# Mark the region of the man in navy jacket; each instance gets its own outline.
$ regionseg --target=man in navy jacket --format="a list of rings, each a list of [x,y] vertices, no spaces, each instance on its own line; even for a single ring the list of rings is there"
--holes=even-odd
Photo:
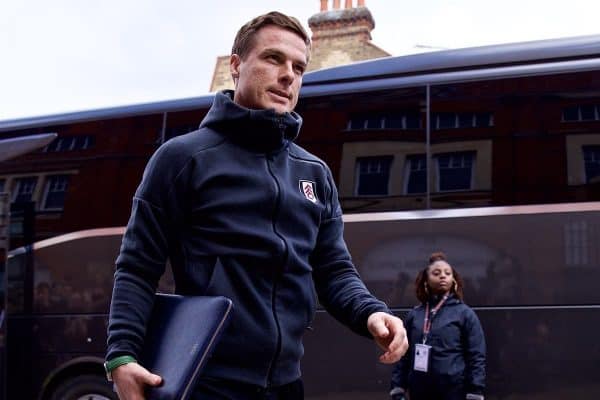
[[[310,39],[297,20],[276,12],[256,17],[239,30],[229,63],[236,90],[218,93],[210,110],[197,131],[172,139],[160,147],[150,160],[134,197],[131,216],[117,261],[108,332],[107,368],[122,400],[142,399],[144,385],[158,385],[162,379],[137,364],[146,324],[152,307],[152,299],[167,259],[171,261],[177,293],[188,295],[224,295],[234,300],[232,319],[207,366],[196,392],[197,399],[217,399],[283,398],[302,399],[303,391],[299,365],[303,353],[302,335],[312,321],[317,300],[337,319],[359,334],[372,338],[385,351],[379,358],[384,363],[395,363],[408,348],[403,322],[391,314],[387,306],[371,295],[356,272],[343,238],[342,214],[331,172],[324,162],[295,144],[302,120],[293,110],[297,102],[303,74],[309,59]]]

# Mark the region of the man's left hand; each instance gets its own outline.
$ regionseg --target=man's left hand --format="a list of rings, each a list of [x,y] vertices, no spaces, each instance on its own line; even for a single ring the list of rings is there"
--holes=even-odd
[[[394,316],[384,312],[375,312],[369,316],[367,323],[368,329],[378,346],[385,351],[378,359],[385,364],[391,364],[397,362],[404,355],[408,348],[408,341],[406,337],[406,331],[400,318]]]

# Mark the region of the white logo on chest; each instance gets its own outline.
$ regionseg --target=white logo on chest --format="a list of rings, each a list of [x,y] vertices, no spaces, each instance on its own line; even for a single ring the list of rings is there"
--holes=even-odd
[[[300,180],[299,182],[299,186],[300,190],[307,200],[308,200],[314,203],[317,203],[317,199],[315,191],[315,183],[311,181],[304,180]]]

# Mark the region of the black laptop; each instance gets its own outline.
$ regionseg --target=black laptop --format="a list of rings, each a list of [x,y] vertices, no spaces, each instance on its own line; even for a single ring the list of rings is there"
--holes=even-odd
[[[159,375],[164,379],[160,387],[148,387],[146,394],[146,400],[185,400],[189,398],[200,375],[212,351],[227,323],[232,309],[232,303],[230,299],[224,297],[196,296],[185,296],[166,294],[157,294],[152,314],[148,326],[141,358],[141,365],[153,373]]]

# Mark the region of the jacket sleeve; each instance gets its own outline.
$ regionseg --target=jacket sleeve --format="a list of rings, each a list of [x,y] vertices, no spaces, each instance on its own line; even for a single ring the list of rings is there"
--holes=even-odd
[[[130,355],[137,359],[142,346],[147,322],[151,311],[158,282],[165,269],[166,261],[169,256],[170,243],[174,240],[177,232],[175,226],[180,217],[177,205],[181,205],[178,197],[180,189],[174,184],[177,180],[182,164],[176,160],[182,158],[175,147],[168,142],[157,150],[147,165],[141,182],[134,196],[130,218],[122,242],[119,254],[117,258],[112,297],[109,316],[106,360],[123,355]]]
[[[466,367],[465,376],[466,389],[468,393],[479,394],[483,394],[485,389],[485,383],[486,375],[485,371],[486,363],[486,346],[484,334],[481,324],[477,316],[473,310],[468,307],[462,331],[465,353],[465,363]]]
[[[386,304],[376,299],[368,290],[362,281],[352,261],[343,236],[343,224],[341,207],[339,203],[335,186],[328,170],[328,179],[329,189],[326,210],[320,225],[316,244],[310,258],[316,290],[320,302],[333,317],[350,328],[355,332],[366,337],[372,337],[367,328],[367,319],[372,313],[380,311],[391,313]]]
[[[414,344],[411,339],[412,335],[415,309],[412,309],[405,319],[404,324],[409,342],[409,347],[404,357],[401,358],[399,362],[394,365],[391,376],[391,391],[395,388],[402,388],[405,392],[408,388],[408,376],[414,362]]]

